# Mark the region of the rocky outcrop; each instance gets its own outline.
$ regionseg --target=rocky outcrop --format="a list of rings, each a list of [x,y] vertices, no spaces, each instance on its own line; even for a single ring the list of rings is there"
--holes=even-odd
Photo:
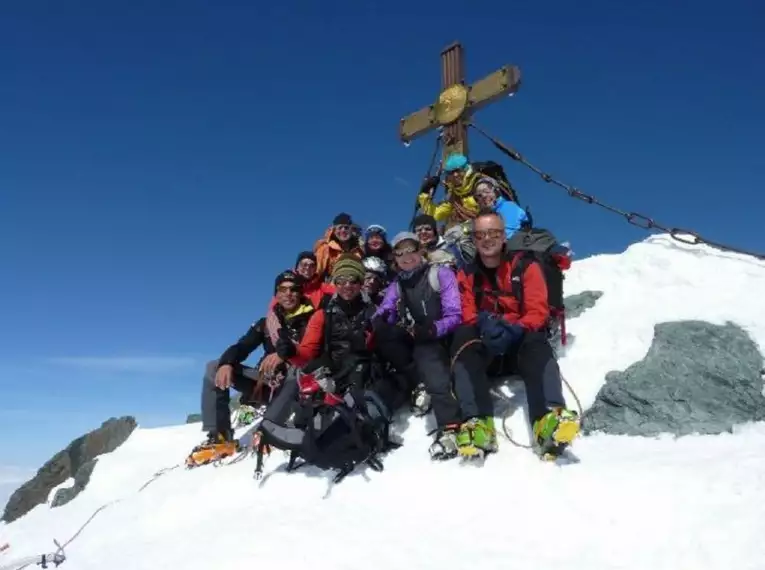
[[[736,424],[765,420],[765,400],[762,375],[763,357],[757,346],[744,330],[732,323],[722,326],[700,321],[661,323],[655,326],[654,340],[645,358],[622,372],[610,372],[593,405],[586,414],[585,431],[644,436],[652,436],[664,433],[683,435],[694,433],[715,434],[730,431]]]
[[[64,505],[72,500],[85,488],[89,481],[96,464],[98,458],[94,458],[81,466],[74,475],[74,483],[71,487],[58,489],[55,494],[51,502],[51,507],[56,507]]]
[[[191,413],[193,414],[188,414],[186,420],[186,424],[197,423],[202,421],[202,415],[198,413]]]
[[[85,488],[95,465],[96,458],[103,454],[112,452],[126,441],[137,425],[135,418],[130,416],[119,418],[112,418],[103,423],[100,427],[74,440],[63,450],[57,453],[40,468],[35,476],[14,492],[6,505],[2,520],[6,522],[11,522],[21,517],[38,505],[46,503],[51,490],[72,477],[75,482],[72,488],[58,490],[52,502],[52,506],[58,506],[70,501]]]
[[[566,317],[568,320],[573,319],[578,317],[587,310],[595,306],[596,302],[602,297],[603,293],[602,291],[587,290],[576,294],[565,297],[564,301],[564,305],[566,309]]]

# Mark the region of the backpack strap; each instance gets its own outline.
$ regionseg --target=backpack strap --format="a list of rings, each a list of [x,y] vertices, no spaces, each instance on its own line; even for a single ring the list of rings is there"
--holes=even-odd
[[[430,265],[428,272],[428,276],[429,284],[432,290],[437,293],[440,293],[441,287],[440,281],[438,276],[439,266],[435,265]]]
[[[537,260],[532,252],[521,252],[515,256],[512,262],[514,264],[510,276],[510,284],[512,295],[518,302],[519,309],[519,313],[523,315],[524,309],[524,300],[523,275],[526,269]]]

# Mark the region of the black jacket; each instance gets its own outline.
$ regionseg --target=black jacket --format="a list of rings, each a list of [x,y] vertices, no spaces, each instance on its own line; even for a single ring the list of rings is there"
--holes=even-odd
[[[225,350],[219,359],[218,366],[227,365],[235,365],[243,363],[256,349],[262,346],[265,356],[276,351],[266,327],[267,319],[263,317],[251,325],[245,334]],[[281,324],[286,330],[290,338],[294,341],[299,342],[303,335],[307,324],[314,310],[310,304],[301,305],[292,315],[285,315],[282,307],[276,304],[274,311]]]

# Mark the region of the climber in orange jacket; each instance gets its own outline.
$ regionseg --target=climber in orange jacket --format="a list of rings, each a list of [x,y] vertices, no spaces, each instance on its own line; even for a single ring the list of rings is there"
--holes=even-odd
[[[361,259],[364,255],[363,247],[357,231],[351,216],[346,213],[340,213],[334,219],[331,227],[327,229],[324,236],[315,242],[313,249],[316,259],[318,276],[322,280],[327,280],[331,274],[335,261],[344,253],[353,255]]]

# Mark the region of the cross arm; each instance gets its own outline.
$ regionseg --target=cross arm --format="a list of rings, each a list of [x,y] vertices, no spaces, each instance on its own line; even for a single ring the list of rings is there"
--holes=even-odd
[[[507,65],[494,72],[476,82],[469,87],[468,98],[468,107],[471,112],[478,110],[486,106],[502,97],[516,92],[520,86],[521,82],[521,78],[520,69],[516,66],[511,66]]]
[[[429,105],[401,119],[399,129],[399,135],[402,142],[408,143],[414,139],[436,129],[440,126],[435,116],[434,105]]]

